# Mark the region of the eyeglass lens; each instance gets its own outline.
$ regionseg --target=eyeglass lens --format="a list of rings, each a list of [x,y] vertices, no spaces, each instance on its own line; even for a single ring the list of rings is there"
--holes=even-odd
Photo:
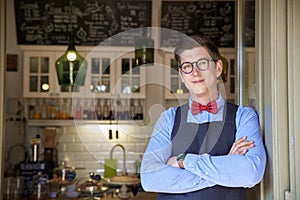
[[[193,70],[194,64],[196,64],[197,68],[202,71],[204,71],[208,69],[209,65],[209,60],[207,59],[202,59],[204,58],[200,59],[196,62],[185,62],[180,66],[181,70],[185,73],[191,73]]]

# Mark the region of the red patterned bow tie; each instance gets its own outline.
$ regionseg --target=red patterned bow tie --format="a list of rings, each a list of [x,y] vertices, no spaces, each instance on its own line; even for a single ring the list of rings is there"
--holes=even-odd
[[[208,105],[203,105],[197,102],[193,101],[191,106],[191,110],[193,115],[196,115],[202,111],[205,110],[214,114],[216,114],[218,111],[218,107],[216,101],[212,101],[207,104]]]

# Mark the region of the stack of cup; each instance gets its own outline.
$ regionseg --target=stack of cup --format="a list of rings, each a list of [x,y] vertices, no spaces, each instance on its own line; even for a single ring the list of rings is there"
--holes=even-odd
[[[5,177],[4,180],[4,184],[3,199],[6,200],[20,200],[23,198],[24,184],[24,177],[19,176],[17,177]]]

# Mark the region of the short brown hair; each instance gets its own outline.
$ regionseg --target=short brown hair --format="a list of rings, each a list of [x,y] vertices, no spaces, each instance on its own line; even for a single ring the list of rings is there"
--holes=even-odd
[[[202,47],[206,48],[213,60],[219,60],[221,57],[220,53],[217,47],[206,37],[202,34],[198,34],[200,35],[187,36],[181,39],[178,44],[174,51],[174,55],[177,62],[179,64],[181,63],[180,56],[183,51],[194,48],[198,47]]]

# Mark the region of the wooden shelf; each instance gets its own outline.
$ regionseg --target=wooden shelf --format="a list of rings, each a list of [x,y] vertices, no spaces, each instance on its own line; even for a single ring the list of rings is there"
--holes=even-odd
[[[127,125],[125,124],[132,125],[143,125],[145,121],[141,120],[98,120],[79,120],[75,119],[65,120],[57,120],[45,119],[43,120],[28,120],[27,123],[28,126],[53,126],[57,127],[68,126],[85,125],[94,124],[101,124],[105,125],[112,124],[118,124]]]

